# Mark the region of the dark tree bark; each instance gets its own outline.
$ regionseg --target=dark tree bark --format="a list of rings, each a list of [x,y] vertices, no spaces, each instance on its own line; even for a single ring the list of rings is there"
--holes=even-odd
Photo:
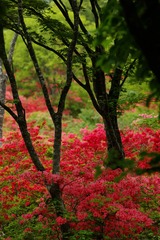
[[[142,51],[147,61],[150,68],[156,77],[159,83],[160,83],[160,32],[159,26],[160,18],[160,2],[157,0],[151,0],[153,1],[146,0],[139,2],[141,1],[124,0],[120,0],[121,5],[124,11],[125,18],[128,25],[130,31],[138,45]]]
[[[95,73],[93,81],[94,85],[94,89],[99,107],[101,111],[101,115],[103,119],[106,135],[106,137],[108,145],[108,161],[106,165],[107,167],[111,167],[114,169],[119,167],[122,168],[121,162],[122,162],[125,157],[125,153],[124,152],[120,133],[118,125],[117,112],[117,105],[121,89],[120,84],[122,70],[116,69],[114,76],[112,80],[111,87],[109,94],[109,96],[106,92],[105,81],[105,76],[104,72],[100,70]]]

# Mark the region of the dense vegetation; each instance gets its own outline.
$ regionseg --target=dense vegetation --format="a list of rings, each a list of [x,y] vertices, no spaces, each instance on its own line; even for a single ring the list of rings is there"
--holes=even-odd
[[[157,61],[153,61],[153,55],[141,45],[140,39],[125,11],[126,1],[78,1],[74,0],[64,1],[24,1],[3,0],[0,4],[0,11],[2,18],[0,24],[0,57],[3,63],[4,70],[0,60],[0,128],[2,128],[3,109],[6,110],[3,129],[4,135],[1,141],[0,156],[1,207],[0,212],[0,236],[3,240],[30,239],[59,239],[63,240],[86,239],[100,240],[105,239],[132,239],[136,240],[151,239],[159,240],[159,202],[160,186],[159,167],[160,137],[158,113],[159,109],[158,101],[159,78],[157,68]],[[149,14],[148,9],[155,10],[156,4],[150,5],[147,0],[143,6],[136,1],[127,1],[134,7],[133,16],[136,24],[137,19],[146,24],[145,29],[141,29],[146,34],[158,18],[148,21]],[[146,41],[147,48],[151,38]],[[7,74],[9,81],[6,86]],[[11,50],[14,58],[10,55]],[[151,88],[147,87],[150,82]]]
[[[140,157],[138,154],[145,151],[150,152],[160,152],[160,147],[159,140],[160,134],[159,130],[154,130],[146,124],[145,118],[142,125],[138,125],[138,114],[134,113],[136,123],[128,128],[123,129],[121,133],[127,159],[129,159],[130,164],[126,172],[127,176],[121,176],[122,172],[120,169],[115,170],[105,169],[104,165],[107,157],[105,151],[106,146],[105,135],[102,124],[98,124],[95,129],[89,130],[85,128],[80,131],[78,135],[72,132],[67,133],[63,132],[61,166],[61,176],[51,174],[52,164],[52,147],[53,137],[51,131],[51,127],[48,123],[48,117],[45,118],[46,111],[42,97],[33,101],[23,98],[22,100],[27,111],[28,122],[31,135],[40,158],[46,169],[43,173],[37,172],[31,161],[17,127],[12,119],[6,115],[5,122],[8,133],[6,131],[3,145],[0,156],[1,207],[1,217],[0,221],[2,225],[1,235],[5,234],[1,239],[61,239],[61,232],[59,228],[62,223],[69,221],[74,234],[69,239],[158,239],[159,223],[159,204],[158,196],[160,192],[159,183],[160,179],[157,173],[153,175],[137,176],[134,170],[136,166],[143,169],[148,168],[151,157]],[[45,186],[53,181],[59,183],[66,206],[66,212],[64,217],[56,217],[50,196],[46,190]],[[151,115],[144,113],[144,117],[152,120]],[[64,132],[67,124],[64,120]],[[136,165],[132,170],[133,161]],[[75,119],[75,125],[80,124]]]

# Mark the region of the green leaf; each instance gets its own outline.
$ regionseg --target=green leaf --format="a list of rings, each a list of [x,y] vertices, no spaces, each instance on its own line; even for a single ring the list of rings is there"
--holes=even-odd
[[[102,173],[102,171],[101,166],[97,165],[95,168],[96,172],[95,170],[94,178],[97,179]]]

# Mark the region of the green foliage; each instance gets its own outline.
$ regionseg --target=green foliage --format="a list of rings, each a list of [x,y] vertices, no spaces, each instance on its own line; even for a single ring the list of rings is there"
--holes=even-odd
[[[47,8],[48,10],[49,4],[48,5],[47,1],[43,0],[35,0],[34,2],[31,0],[27,0],[26,2],[25,0],[25,5],[26,11],[27,9],[30,14],[30,7],[36,10],[38,10],[41,11],[39,10],[45,11],[43,10]]]
[[[128,128],[129,127],[135,129],[142,127],[151,127],[154,129],[159,129],[160,123],[159,124],[158,111],[158,106],[154,101],[152,104],[149,108],[145,106],[145,102],[144,101],[133,105],[128,105],[126,108],[126,110],[124,110],[123,114],[120,115],[118,119],[120,129]],[[128,106],[129,109],[127,109]]]
[[[43,125],[44,123],[45,125],[49,130],[53,129],[53,125],[51,119],[51,118],[48,112],[37,111],[36,113],[36,111],[34,112],[28,116],[28,122],[35,122],[36,126],[38,125],[38,126],[43,126]],[[43,127],[42,127],[42,131],[43,129]],[[35,121],[36,118],[36,123]]]
[[[75,239],[84,240],[89,240],[93,238],[93,232],[92,232],[89,230],[78,230],[80,231],[76,231],[76,232],[72,234],[74,235],[70,237],[70,240],[77,240]]]
[[[154,78],[153,78],[151,82],[150,80],[150,88],[152,92],[148,97],[147,100],[147,106],[149,106],[153,98],[154,99],[155,97],[156,101],[159,101],[160,99],[160,87],[159,80]],[[160,115],[160,110],[159,113]]]
[[[83,101],[82,100],[80,97],[76,96],[76,92],[73,92],[69,94],[67,99],[66,102],[66,109],[70,110],[69,111],[69,114],[75,118],[78,118],[76,117],[80,115],[79,114],[83,111],[83,109],[85,106],[85,102]]]
[[[94,127],[96,124],[101,122],[101,118],[97,112],[92,107],[88,109],[88,106],[87,108],[83,108],[81,111],[81,112],[78,116],[78,118],[82,120],[88,127]]]
[[[121,95],[119,100],[119,104],[120,110],[121,108],[123,112],[126,109],[131,109],[131,107],[132,107],[137,103],[143,100],[146,96],[144,94],[137,91],[131,90],[123,90],[123,92],[121,92]]]
[[[97,37],[95,41],[96,46],[97,45],[101,45],[106,49],[107,53],[108,54],[101,55],[97,63],[105,72],[109,73],[111,69],[114,69],[118,67],[124,69],[128,61],[130,62],[132,58],[133,59],[137,58],[139,54],[134,47],[135,43],[128,30],[124,19],[123,16],[122,10],[118,1],[114,0],[115,1],[108,1],[103,9],[102,21],[97,33]]]
[[[143,118],[143,116],[141,116],[135,120],[134,124],[136,124],[140,127],[149,127],[155,129],[159,129],[160,125],[159,121],[158,120],[157,116],[151,115],[147,115],[150,117],[148,118]]]
[[[151,84],[155,86],[153,90],[151,86],[151,89],[155,95],[155,90],[160,91],[156,88],[156,84],[152,84],[153,82],[153,75],[149,68],[146,60],[141,52],[129,30],[125,20],[123,11],[119,2],[115,0],[110,0],[106,2],[105,7],[103,7],[101,24],[97,32],[97,35],[94,43],[98,46],[102,45],[106,51],[103,55],[100,56],[96,64],[101,67],[105,72],[109,74],[112,70],[113,72],[117,67],[122,69],[125,76],[126,72],[129,79],[133,79],[134,85],[137,81],[141,82],[148,80]],[[135,58],[137,60],[131,70],[127,73],[129,67],[132,63]]]

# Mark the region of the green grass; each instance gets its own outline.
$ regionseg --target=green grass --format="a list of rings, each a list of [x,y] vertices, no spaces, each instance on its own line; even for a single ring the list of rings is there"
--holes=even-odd
[[[150,127],[156,129],[160,128],[159,118],[158,113],[159,113],[158,108],[158,104],[155,103],[149,108],[143,105],[140,105],[133,108],[124,112],[119,118],[118,120],[120,129],[123,129],[128,127],[132,129],[132,128],[135,129],[139,127]]]

